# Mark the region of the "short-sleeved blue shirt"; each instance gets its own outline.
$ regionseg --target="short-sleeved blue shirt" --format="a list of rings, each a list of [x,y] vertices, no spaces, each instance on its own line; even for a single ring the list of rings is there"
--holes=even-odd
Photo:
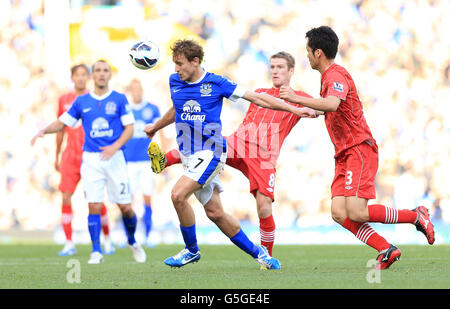
[[[125,95],[114,91],[111,91],[100,97],[91,92],[77,97],[69,110],[61,115],[59,119],[66,125],[73,127],[80,118],[85,134],[85,138],[83,150],[89,152],[99,152],[103,151],[98,147],[108,146],[114,143],[121,135],[124,130],[124,126],[134,123],[134,117]],[[125,149],[123,145],[121,149]]]
[[[206,71],[198,81],[190,83],[180,80],[177,73],[171,74],[169,82],[171,95],[175,110],[175,124],[177,132],[177,142],[181,153],[187,156],[202,150],[210,150],[214,152],[215,156],[219,156],[226,151],[226,141],[222,134],[222,123],[220,117],[222,109],[223,98],[227,98],[234,101],[243,96],[246,91],[235,83],[221,76]]]
[[[143,102],[139,104],[130,104],[135,120],[133,137],[126,143],[126,147],[124,152],[126,157],[127,161],[132,162],[149,161],[147,150],[151,139],[149,139],[144,131],[145,126],[152,123],[156,122],[161,116],[159,108],[155,105],[149,102]]]

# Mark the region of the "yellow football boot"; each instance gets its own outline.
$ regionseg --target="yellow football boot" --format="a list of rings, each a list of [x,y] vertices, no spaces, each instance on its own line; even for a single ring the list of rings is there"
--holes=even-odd
[[[161,173],[165,167],[167,161],[165,155],[161,150],[157,143],[155,142],[151,142],[148,147],[148,155],[151,161],[152,169],[153,172],[157,174]]]

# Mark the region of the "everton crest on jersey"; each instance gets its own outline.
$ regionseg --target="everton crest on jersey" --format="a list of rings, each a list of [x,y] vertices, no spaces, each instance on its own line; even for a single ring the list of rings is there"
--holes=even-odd
[[[243,88],[223,77],[206,71],[201,78],[196,82],[190,83],[180,80],[178,74],[172,74],[169,81],[171,94],[175,110],[175,121],[177,133],[177,140],[180,152],[187,156],[202,150],[210,150],[214,151],[216,156],[220,156],[221,153],[226,152],[226,141],[222,134],[222,125],[220,117],[222,109],[223,98],[227,98],[234,101],[243,96],[245,92]]]
[[[208,83],[202,83],[200,87],[201,96],[210,96],[212,91],[211,85]]]

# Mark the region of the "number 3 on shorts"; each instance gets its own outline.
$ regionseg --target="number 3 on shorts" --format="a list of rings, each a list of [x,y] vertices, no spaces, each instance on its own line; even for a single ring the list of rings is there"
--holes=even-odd
[[[347,171],[346,173],[347,177],[346,178],[347,180],[345,184],[347,185],[351,185],[352,183],[352,178],[353,174],[352,171]]]

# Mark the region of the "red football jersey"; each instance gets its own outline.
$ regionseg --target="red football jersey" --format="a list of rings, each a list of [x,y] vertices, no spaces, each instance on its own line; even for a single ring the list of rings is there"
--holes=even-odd
[[[62,161],[69,156],[73,158],[78,158],[81,162],[82,153],[82,149],[84,142],[84,133],[83,129],[81,125],[78,125],[72,128],[67,126],[66,125],[65,132],[67,135],[67,140],[66,147],[63,154]],[[59,97],[58,104],[58,112],[57,114],[58,118],[65,112],[70,109],[71,106],[78,95],[73,92],[69,92]]]
[[[330,137],[335,149],[335,158],[343,151],[353,146],[361,143],[367,140],[371,141],[372,144],[376,145],[375,141],[364,117],[362,104],[359,98],[356,87],[352,78],[345,68],[336,64],[332,64],[321,76],[321,89],[320,94],[323,99],[329,96],[335,96],[342,100],[336,112],[325,112],[325,123]]]
[[[261,107],[251,102],[250,105],[242,123],[233,135],[233,146],[237,151],[238,155],[243,158],[248,157],[253,158],[257,157],[266,160],[270,160],[274,167],[275,167],[283,142],[292,129],[301,118],[291,112],[279,111]],[[275,88],[259,88],[254,92],[263,93],[279,98],[279,89]],[[311,96],[301,91],[295,91],[296,95],[311,97]],[[297,107],[301,107],[299,104],[286,102]]]

